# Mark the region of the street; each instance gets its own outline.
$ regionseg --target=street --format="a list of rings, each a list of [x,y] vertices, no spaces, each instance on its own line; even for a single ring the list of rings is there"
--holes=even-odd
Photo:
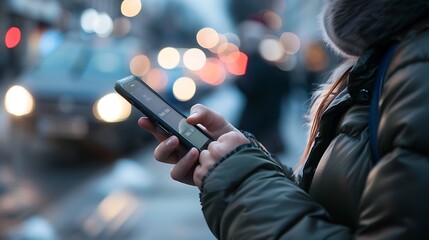
[[[68,239],[123,239],[136,240],[155,239],[159,240],[168,239],[214,239],[204,220],[200,207],[197,188],[173,181],[168,174],[172,166],[154,161],[153,150],[156,145],[154,140],[143,149],[108,163],[90,161],[86,164],[80,164],[60,167],[56,166],[42,169],[26,166],[24,162],[10,161],[1,168],[1,179],[5,186],[0,197],[0,208],[5,209],[16,209],[8,214],[2,210],[1,237],[5,239],[41,239],[45,240]],[[278,157],[287,165],[293,166],[303,146],[305,135],[303,131],[302,118],[304,111],[303,93],[295,91],[285,101],[283,119],[284,125],[282,130],[289,146],[286,154]],[[221,113],[232,123],[236,122],[241,106],[241,97],[232,85],[224,85],[206,98],[202,99],[201,102]]]
[[[305,115],[312,86],[329,67],[330,59],[322,45],[310,56],[320,56],[310,63],[305,57],[311,43],[319,40],[319,31],[315,31],[317,15],[323,4],[318,2],[309,4],[298,1],[246,1],[216,0],[195,2],[163,0],[150,1],[52,0],[0,0],[0,33],[4,41],[0,49],[0,166],[0,240],[111,240],[215,239],[207,226],[200,205],[198,188],[173,181],[170,176],[172,166],[155,161],[153,153],[157,143],[149,134],[138,128],[136,121],[142,114],[115,94],[113,87],[117,80],[131,74],[139,77],[170,101],[183,104],[181,109],[187,109],[197,101],[218,112],[234,125],[242,127],[247,120],[254,125],[242,128],[261,129],[258,135],[272,151],[285,151],[277,155],[282,163],[294,168],[304,148],[306,136]],[[283,99],[279,130],[275,127],[280,114],[276,104],[287,88],[289,93]],[[241,77],[255,94],[249,94],[236,84]],[[258,86],[251,84],[251,80],[258,82]],[[260,114],[260,110],[271,110]],[[276,71],[281,77],[273,76]],[[246,115],[249,111],[257,114]]]

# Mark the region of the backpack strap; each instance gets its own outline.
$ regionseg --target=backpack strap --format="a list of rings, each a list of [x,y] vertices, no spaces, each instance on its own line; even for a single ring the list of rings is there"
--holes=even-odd
[[[371,97],[369,119],[369,132],[370,136],[369,137],[370,145],[373,155],[373,161],[375,165],[378,162],[380,158],[378,150],[378,143],[377,138],[379,118],[379,101],[382,90],[385,77],[387,70],[395,52],[398,43],[395,42],[388,50],[381,60],[379,67],[373,87],[373,92]]]

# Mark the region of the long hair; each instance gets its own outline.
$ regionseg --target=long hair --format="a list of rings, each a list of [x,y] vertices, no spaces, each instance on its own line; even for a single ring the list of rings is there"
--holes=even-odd
[[[356,60],[355,58],[350,58],[335,69],[331,75],[326,83],[321,85],[319,88],[313,95],[310,108],[306,116],[307,121],[307,125],[310,126],[307,140],[306,145],[295,170],[293,175],[298,175],[302,169],[307,159],[315,139],[320,127],[320,121],[323,113],[334,99],[347,85],[347,79],[353,65],[355,64]]]

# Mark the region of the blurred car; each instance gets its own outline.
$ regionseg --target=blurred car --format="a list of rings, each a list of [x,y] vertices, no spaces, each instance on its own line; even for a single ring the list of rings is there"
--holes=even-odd
[[[5,109],[9,117],[9,136],[13,148],[32,157],[39,157],[54,156],[62,158],[85,154],[89,154],[97,156],[109,156],[121,154],[128,152],[140,145],[147,134],[138,127],[137,119],[142,115],[113,90],[114,82],[119,79],[131,74],[129,65],[131,58],[142,51],[139,42],[134,39],[122,38],[124,39],[101,39],[91,42],[67,39],[55,50],[43,59],[33,68],[22,74],[5,92]]]

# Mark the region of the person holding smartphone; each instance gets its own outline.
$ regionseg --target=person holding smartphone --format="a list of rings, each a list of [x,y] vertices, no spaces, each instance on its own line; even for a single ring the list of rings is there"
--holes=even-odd
[[[340,65],[315,95],[309,118],[311,126],[307,145],[299,164],[293,175],[271,156],[252,135],[238,130],[217,113],[201,105],[195,105],[186,121],[191,125],[199,124],[214,139],[205,150],[199,152],[194,148],[188,151],[181,147],[177,137],[165,135],[154,123],[142,117],[137,124],[154,135],[161,142],[153,153],[158,161],[175,164],[171,173],[172,179],[199,187],[202,209],[209,228],[218,239],[429,239],[429,196],[426,192],[429,188],[429,126],[426,122],[429,116],[429,1],[381,0],[330,0],[325,2],[322,17],[324,37],[328,44],[344,58],[344,63]],[[397,46],[388,67],[379,102],[379,122],[377,139],[380,158],[376,161],[371,151],[368,128],[370,98],[373,85],[382,59],[392,44]]]

